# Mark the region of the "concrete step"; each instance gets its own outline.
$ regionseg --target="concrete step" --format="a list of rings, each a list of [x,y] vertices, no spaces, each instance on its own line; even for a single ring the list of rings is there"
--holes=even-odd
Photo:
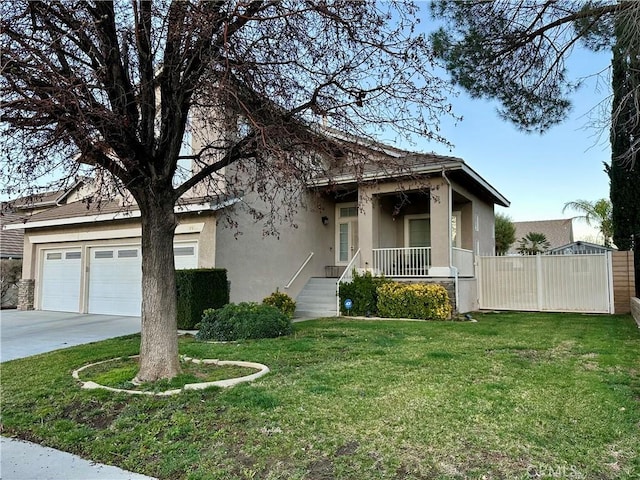
[[[337,316],[335,311],[330,311],[324,310],[320,311],[302,310],[296,310],[294,319],[322,318],[333,317]]]
[[[336,279],[330,278],[313,277],[309,280],[295,300],[296,300],[296,318],[315,318],[320,317],[335,316],[336,310]]]

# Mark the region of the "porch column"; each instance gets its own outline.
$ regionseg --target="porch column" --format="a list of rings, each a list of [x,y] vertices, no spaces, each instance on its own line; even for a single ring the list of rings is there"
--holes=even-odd
[[[443,179],[432,179],[432,189],[430,200],[431,247],[431,266],[429,270],[429,276],[451,276],[451,241],[450,237],[451,233],[451,186]]]
[[[378,222],[379,210],[375,193],[377,193],[376,187],[363,185],[359,187],[358,196],[358,243],[360,251],[361,267],[366,268],[373,268],[373,249],[378,247]]]

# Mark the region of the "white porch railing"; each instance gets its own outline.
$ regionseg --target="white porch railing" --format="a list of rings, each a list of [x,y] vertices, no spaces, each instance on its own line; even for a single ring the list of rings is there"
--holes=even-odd
[[[475,273],[474,266],[474,255],[473,251],[454,247],[452,249],[452,265],[458,269],[459,276],[473,277]]]
[[[380,272],[386,276],[393,277],[424,277],[428,275],[428,270],[431,264],[430,251],[430,247],[413,247],[409,248],[383,248],[373,249],[373,265],[374,271]]]
[[[292,277],[288,283],[283,287],[288,290],[299,275],[309,262],[314,255],[314,252],[310,252],[309,254],[296,272]]]
[[[373,270],[389,277],[425,277],[429,276],[429,269],[431,265],[431,251],[430,247],[412,247],[410,248],[383,248],[373,249]],[[457,248],[452,248],[452,266],[457,268],[459,276],[474,276],[474,251]]]

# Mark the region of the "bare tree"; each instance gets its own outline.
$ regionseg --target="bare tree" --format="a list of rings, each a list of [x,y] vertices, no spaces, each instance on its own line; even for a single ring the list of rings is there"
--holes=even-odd
[[[174,376],[179,370],[176,331],[175,282],[172,239],[176,225],[175,204],[193,188],[206,195],[215,195],[219,177],[231,164],[253,183],[249,186],[269,201],[277,198],[266,182],[285,192],[300,192],[310,175],[322,175],[326,166],[339,156],[357,164],[357,156],[348,154],[348,143],[338,142],[320,133],[316,123],[324,121],[347,134],[363,136],[386,130],[443,140],[438,133],[438,116],[450,112],[443,95],[447,86],[432,74],[432,59],[423,37],[413,32],[416,8],[408,2],[354,2],[350,0],[320,1],[142,1],[35,2],[25,0],[1,3],[1,14],[2,174],[5,192],[17,193],[47,172],[59,172],[61,180],[84,172],[111,178],[110,184],[130,193],[141,212],[143,282],[141,360],[137,381],[149,381]],[[180,153],[189,130],[195,146],[189,168],[181,168]]]

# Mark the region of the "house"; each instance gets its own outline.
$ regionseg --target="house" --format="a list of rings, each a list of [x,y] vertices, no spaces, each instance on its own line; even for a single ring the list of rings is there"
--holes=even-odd
[[[74,193],[82,189],[84,181],[80,180],[67,189],[31,195],[0,203],[0,259],[2,263],[3,277],[2,295],[0,299],[0,307],[5,308],[16,308],[18,294],[17,281],[20,276],[14,277],[15,272],[19,273],[20,262],[23,256],[24,229],[4,229],[5,225],[22,221],[34,214],[54,207],[69,198],[73,198]]]
[[[576,241],[571,243],[550,249],[547,253],[554,255],[586,254],[600,254],[616,250],[614,248],[606,247],[605,246],[583,241]]]
[[[184,199],[176,208],[179,224],[174,238],[176,268],[216,267],[227,269],[231,287],[231,301],[258,301],[278,289],[291,295],[308,314],[336,314],[335,288],[340,276],[349,274],[353,268],[366,269],[405,281],[437,281],[449,285],[459,312],[477,309],[477,283],[474,271],[474,254],[492,254],[494,247],[494,205],[508,206],[510,202],[460,158],[410,152],[379,144],[359,144],[372,160],[356,172],[337,160],[319,175],[309,177],[303,201],[291,221],[296,227],[281,226],[278,236],[264,234],[264,225],[255,219],[253,212],[271,208],[252,193],[217,198],[197,197]],[[24,259],[19,308],[130,315],[139,315],[141,298],[140,213],[135,205],[126,206],[117,201],[103,204],[99,209],[76,198],[6,228],[24,228]],[[314,297],[313,290],[324,299]]]
[[[550,244],[550,248],[552,249],[574,242],[573,223],[572,219],[558,219],[556,220],[526,221],[522,222],[513,222],[515,229],[515,238],[516,240],[507,253],[507,255],[518,254],[517,249],[521,239],[531,232],[544,234]]]

